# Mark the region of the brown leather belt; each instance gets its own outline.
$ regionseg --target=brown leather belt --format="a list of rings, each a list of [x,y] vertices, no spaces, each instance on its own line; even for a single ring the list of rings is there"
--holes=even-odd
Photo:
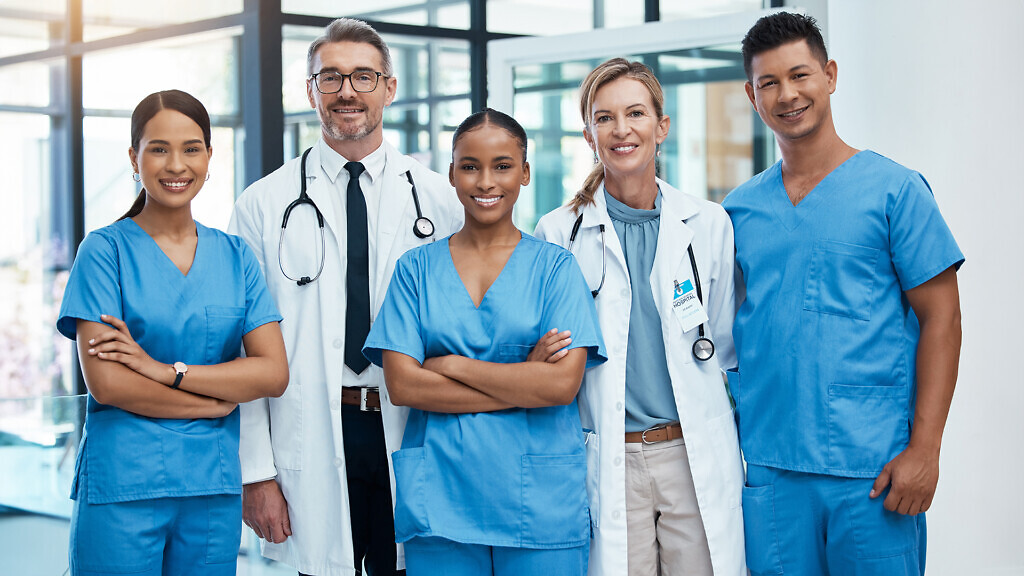
[[[378,388],[356,387],[343,387],[341,397],[342,404],[347,405],[357,406],[363,411],[380,412],[381,403]]]
[[[680,423],[676,422],[661,427],[657,427],[642,431],[625,433],[625,443],[637,443],[652,444],[682,438],[683,435]]]

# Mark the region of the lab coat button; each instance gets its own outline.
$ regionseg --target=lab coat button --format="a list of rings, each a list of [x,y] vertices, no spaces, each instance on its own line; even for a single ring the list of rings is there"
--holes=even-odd
[[[628,289],[623,289],[621,292],[621,297],[625,299],[628,299],[630,295],[630,293]]]
[[[621,514],[619,510],[615,510],[612,514],[613,518],[618,519],[621,515]]]
[[[331,401],[331,409],[333,410],[337,410],[340,408],[340,404],[339,400],[335,399]]]
[[[618,411],[622,411],[623,409],[623,403],[621,402],[617,402],[616,405],[616,410]]]
[[[617,467],[621,465],[622,463],[622,458],[620,457],[616,457],[614,461],[614,465]]]
[[[335,457],[334,462],[335,467],[339,468],[342,466],[343,462],[341,458],[336,458]]]
[[[335,339],[333,342],[333,348],[338,349],[342,348],[343,344],[342,340],[339,338],[340,339]]]

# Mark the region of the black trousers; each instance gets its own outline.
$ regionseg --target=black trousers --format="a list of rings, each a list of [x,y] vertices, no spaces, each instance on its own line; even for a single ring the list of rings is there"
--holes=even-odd
[[[360,569],[365,565],[365,575],[370,576],[403,576],[405,571],[396,571],[396,552],[388,457],[385,443],[381,413],[361,411],[358,406],[342,405],[342,421],[350,510],[351,528],[356,574],[363,574]]]

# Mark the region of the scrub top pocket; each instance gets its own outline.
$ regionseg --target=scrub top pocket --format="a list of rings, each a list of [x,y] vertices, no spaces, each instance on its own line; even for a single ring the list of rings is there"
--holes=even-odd
[[[909,398],[906,390],[898,386],[863,386],[840,384],[829,385],[828,394],[828,467],[834,473],[839,474],[870,470],[877,474],[887,462],[904,448],[909,440]]]
[[[815,245],[808,270],[804,296],[804,310],[845,317],[866,321],[870,319],[873,287],[876,281],[875,267],[881,252],[879,249],[835,241],[820,241]]]
[[[232,360],[238,357],[241,352],[241,345],[246,309],[242,307],[218,306],[205,306],[206,318],[206,364],[216,364]]]
[[[426,504],[428,497],[426,487],[426,450],[422,447],[400,449],[392,454],[392,459],[396,490],[395,507],[396,542],[404,542],[415,536],[430,533],[430,521]]]
[[[562,455],[522,455],[522,547],[551,548],[576,546],[589,540],[590,524],[588,515],[586,485],[586,454],[582,452],[578,454]]]

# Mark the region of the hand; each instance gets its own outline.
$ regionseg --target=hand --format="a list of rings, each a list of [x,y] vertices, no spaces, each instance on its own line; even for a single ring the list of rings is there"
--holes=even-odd
[[[102,360],[118,362],[132,370],[152,380],[168,385],[173,384],[173,368],[169,369],[168,365],[153,360],[134,340],[130,333],[126,324],[121,319],[108,315],[101,315],[101,320],[115,328],[101,333],[89,341],[88,353]]]
[[[558,332],[557,328],[553,328],[542,336],[535,345],[527,357],[527,361],[555,363],[565,357],[568,353],[568,346],[571,342],[571,331]]]
[[[257,536],[271,543],[282,543],[292,534],[286,501],[280,487],[274,478],[269,480],[244,485],[242,498],[243,514],[243,522],[252,529]]]
[[[883,504],[887,510],[906,515],[916,515],[929,509],[935,492],[939,473],[938,452],[919,449],[909,446],[883,468],[882,472],[876,479],[870,494],[870,498],[877,498],[887,486],[892,485]]]

